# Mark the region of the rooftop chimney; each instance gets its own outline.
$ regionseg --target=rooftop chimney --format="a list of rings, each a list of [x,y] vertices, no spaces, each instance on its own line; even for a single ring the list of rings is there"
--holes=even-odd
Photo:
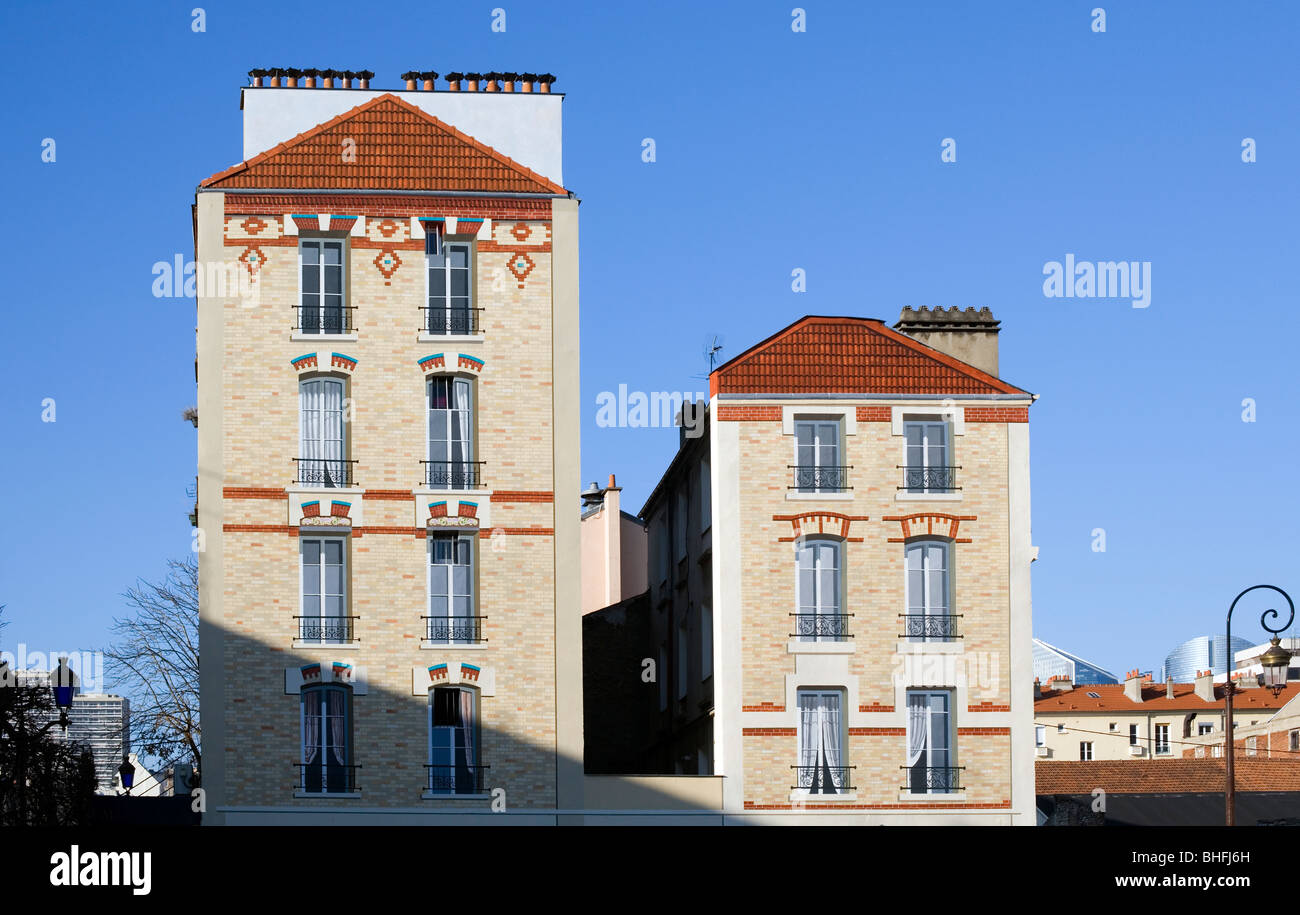
[[[1135,703],[1140,703],[1143,701],[1142,692],[1142,688],[1145,678],[1136,668],[1127,674],[1124,683],[1124,691],[1126,698]]]
[[[1171,700],[1175,698],[1175,682],[1173,676],[1168,676],[1166,683],[1166,698]]]
[[[965,309],[922,306],[918,308],[904,307],[894,328],[920,342],[956,358],[994,376],[998,376],[998,345],[997,341],[1000,325],[987,306],[977,310],[973,306]]]
[[[1214,703],[1216,699],[1213,682],[1214,678],[1212,670],[1198,671],[1194,684],[1194,691],[1196,696],[1204,701]]]
[[[581,493],[582,505],[583,511],[600,506],[603,502],[603,492],[595,481],[592,481],[588,488]]]

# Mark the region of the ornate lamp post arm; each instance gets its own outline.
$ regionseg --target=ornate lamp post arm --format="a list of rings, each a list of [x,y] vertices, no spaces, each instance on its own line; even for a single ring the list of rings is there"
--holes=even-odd
[[[1226,805],[1225,822],[1227,826],[1235,826],[1235,793],[1232,695],[1233,697],[1233,663],[1228,663],[1225,667],[1226,674],[1225,695],[1225,801]],[[1246,589],[1237,595],[1230,606],[1227,616],[1225,637],[1228,656],[1232,660],[1231,619],[1237,603],[1248,593],[1261,589],[1275,591],[1285,599],[1289,607],[1289,613],[1286,622],[1275,628],[1267,622],[1271,617],[1275,619],[1281,615],[1273,608],[1265,610],[1260,619],[1261,626],[1275,636],[1291,626],[1295,616],[1295,606],[1288,593],[1276,586],[1261,584]]]

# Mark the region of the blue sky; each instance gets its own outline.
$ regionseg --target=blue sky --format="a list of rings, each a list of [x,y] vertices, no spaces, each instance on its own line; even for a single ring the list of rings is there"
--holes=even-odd
[[[376,70],[376,88],[397,88],[404,69],[548,69],[565,94],[565,181],[582,199],[583,480],[618,474],[628,507],[638,508],[676,447],[675,430],[596,428],[596,396],[607,389],[704,391],[705,337],[723,334],[725,359],[806,313],[895,318],[903,305],[989,305],[1001,321],[1002,376],[1042,396],[1031,412],[1035,634],[1118,671],[1154,667],[1182,639],[1219,630],[1230,599],[1260,580],[1298,592],[1293,459],[1300,439],[1292,343],[1299,329],[1296,277],[1298,10],[1290,4],[1082,2],[805,4],[807,32],[790,30],[792,2],[715,4],[480,3],[407,5],[399,13],[357,3],[204,3],[206,32],[191,32],[191,2],[76,6],[9,2],[0,13],[0,76],[10,91],[0,173],[11,242],[3,249],[5,357],[0,362],[0,466],[8,521],[0,535],[0,602],[7,605],[3,648],[84,649],[102,645],[125,588],[187,552],[196,436],[180,412],[193,402],[194,300],[153,298],[151,265],[192,253],[190,206],[197,181],[241,158],[239,90],[251,66],[313,66]],[[1151,307],[1116,299],[1048,299],[1042,295],[1042,265],[1065,257],[1151,262]],[[1236,632],[1259,641],[1258,614],[1243,609]],[[1090,9],[1106,7],[1106,33],[1092,32]],[[1241,162],[1242,138],[1257,140],[1258,162]],[[957,162],[940,162],[940,141],[955,138]],[[791,292],[790,271],[807,270],[807,292]],[[507,10],[506,33],[490,31],[495,6]],[[1242,423],[1242,399],[1255,398],[1258,421]],[[56,422],[42,423],[42,399],[55,398]],[[57,141],[55,163],[40,160],[45,137]],[[655,139],[656,162],[641,161],[643,138]],[[1091,550],[1096,527],[1106,529],[1106,553]]]

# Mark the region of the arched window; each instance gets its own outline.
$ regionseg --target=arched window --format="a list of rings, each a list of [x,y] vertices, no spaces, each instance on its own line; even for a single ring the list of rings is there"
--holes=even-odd
[[[473,384],[470,378],[443,375],[429,378],[427,396],[429,413],[428,438],[427,485],[432,489],[466,489],[479,486],[479,465],[475,462]]]
[[[797,566],[795,636],[802,641],[840,641],[846,637],[846,620],[842,605],[842,586],[841,543],[835,539],[807,538],[799,543],[797,549]]]
[[[303,485],[329,487],[346,487],[351,485],[350,463],[346,459],[346,445],[344,415],[344,380],[336,377],[318,376],[300,380],[300,452],[298,460],[298,483]]]
[[[906,545],[906,596],[905,633],[911,641],[949,641],[957,637],[956,618],[952,611],[951,547],[947,541],[931,539],[909,541]]]
[[[483,774],[486,767],[480,764],[478,691],[467,687],[435,687],[429,691],[429,738],[428,791],[433,794],[479,794],[483,792]]]
[[[300,789],[309,793],[348,793],[356,790],[355,767],[352,763],[351,710],[351,688],[338,684],[321,684],[302,687],[301,692],[301,736]]]
[[[849,774],[850,768],[845,762],[845,726],[843,714],[843,690],[800,689],[797,693],[799,715],[798,720],[799,760],[796,787],[812,794],[837,794],[850,790]]]

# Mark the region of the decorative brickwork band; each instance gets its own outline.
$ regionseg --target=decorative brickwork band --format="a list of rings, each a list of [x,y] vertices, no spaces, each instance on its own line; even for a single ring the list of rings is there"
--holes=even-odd
[[[304,665],[299,668],[303,682],[319,682],[321,679],[321,663],[313,663],[315,664]]]
[[[353,228],[359,217],[355,216],[337,215],[330,215],[329,228],[330,232],[350,232]]]
[[[792,536],[778,538],[779,542],[790,542],[802,537],[827,534],[841,537],[847,540],[851,539],[849,535],[851,522],[869,520],[868,516],[853,516],[832,512],[807,512],[793,515],[773,515],[773,521],[789,521],[792,526]]]
[[[376,228],[381,235],[386,239],[390,239],[399,233],[401,226],[399,223],[391,219],[384,219],[377,224]]]
[[[319,501],[303,502],[301,508],[302,512],[305,517],[319,517],[320,513],[320,505]]]
[[[444,663],[428,666],[428,673],[431,681],[435,682],[448,679],[448,665]]]
[[[490,501],[496,503],[549,503],[554,502],[554,493],[550,491],[494,491],[490,497]]]
[[[525,280],[535,267],[535,263],[528,253],[521,251],[517,251],[511,254],[507,265],[510,272],[515,278],[520,289],[525,288]]]
[[[335,661],[331,664],[333,677],[335,682],[350,682],[353,678],[354,669],[352,665],[342,662]]]
[[[517,222],[511,227],[510,232],[516,240],[522,243],[527,241],[531,234],[530,227],[524,222]]]
[[[429,504],[429,514],[431,518],[441,518],[447,516],[447,501],[442,501]]]
[[[483,360],[462,353],[458,355],[457,364],[458,368],[470,369],[476,372],[481,372],[485,364]]]
[[[331,366],[351,371],[356,368],[357,362],[355,358],[339,353],[331,353]]]
[[[780,406],[746,406],[722,404],[717,407],[715,416],[718,421],[775,421],[780,422],[782,418],[782,410]]]
[[[251,278],[255,280],[260,272],[267,265],[267,258],[259,246],[250,244],[238,258],[248,272]]]
[[[445,368],[445,354],[440,353],[427,356],[419,360],[418,363],[422,370],[426,372],[436,368]]]
[[[743,728],[742,731],[743,736],[750,737],[766,737],[770,736],[791,737],[797,736],[797,728]]]
[[[315,214],[292,214],[291,217],[299,232],[308,231],[320,231],[320,226],[319,217]]]
[[[242,221],[241,227],[246,234],[251,235],[257,235],[267,228],[269,224],[258,216],[251,216]]]
[[[460,665],[461,673],[461,677],[462,681],[478,681],[482,670],[476,666],[463,663]]]
[[[977,520],[977,516],[962,516],[933,512],[927,512],[901,516],[887,516],[880,519],[887,522],[898,521],[901,526],[901,537],[889,538],[888,542],[903,542],[913,537],[930,536],[944,537],[960,543],[970,543],[969,538],[963,539],[958,537],[959,522]]]
[[[785,712],[784,705],[777,705],[768,702],[764,702],[757,705],[750,705],[742,706],[742,711],[749,712]]]
[[[859,705],[859,712],[877,712],[890,713],[894,712],[894,706],[873,703],[866,705]]]
[[[317,353],[308,353],[295,358],[291,360],[292,367],[300,371],[305,369],[318,367]]]
[[[966,422],[1003,423],[1028,423],[1028,407],[1023,405],[1018,407],[965,407],[964,416]]]
[[[478,507],[477,503],[461,501],[458,506],[458,516],[461,517],[473,518],[477,517],[477,513]]]
[[[387,286],[391,285],[391,278],[403,262],[392,246],[387,246],[380,251],[372,261],[384,278],[384,284]]]
[[[484,220],[482,218],[466,217],[458,217],[454,234],[459,235],[468,235],[477,236],[482,228]]]
[[[981,712],[1010,712],[1010,706],[1005,704],[996,704],[988,701],[984,701],[976,705],[968,705],[968,712],[974,713]]]
[[[331,517],[348,517],[351,507],[351,503],[337,500],[332,500],[331,505]]]
[[[858,422],[892,422],[892,412],[890,407],[886,406],[860,406],[856,408],[856,417]]]

